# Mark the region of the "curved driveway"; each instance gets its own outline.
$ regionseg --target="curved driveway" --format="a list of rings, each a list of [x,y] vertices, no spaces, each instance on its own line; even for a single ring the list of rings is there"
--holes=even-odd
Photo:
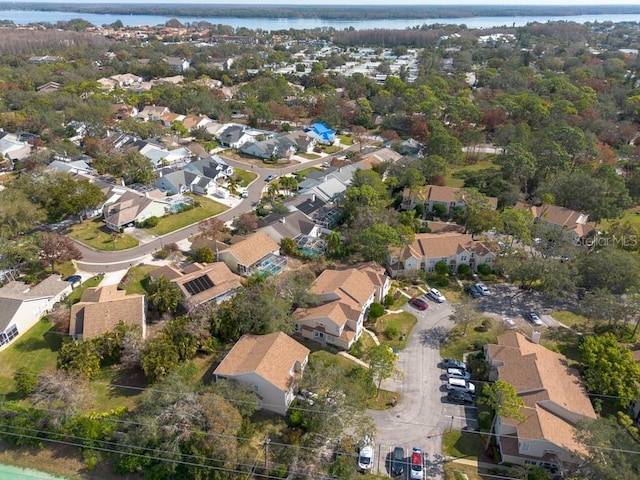
[[[82,259],[76,262],[81,270],[89,272],[107,272],[125,269],[135,264],[148,254],[160,249],[165,244],[179,242],[199,232],[197,223],[165,235],[131,249],[118,251],[99,251],[76,241],[76,245],[82,254]],[[251,171],[260,175],[247,189],[249,194],[247,198],[242,200],[237,206],[217,215],[217,217],[226,222],[243,213],[251,211],[253,205],[261,199],[265,183],[263,179],[269,174],[284,175],[313,166],[318,166],[332,156],[329,156],[311,160],[281,168],[267,168],[249,165],[245,163],[223,157],[226,162],[233,167]]]

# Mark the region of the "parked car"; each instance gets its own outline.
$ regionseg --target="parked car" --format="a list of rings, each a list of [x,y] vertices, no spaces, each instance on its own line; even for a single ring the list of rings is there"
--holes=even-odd
[[[441,367],[446,369],[450,368],[454,368],[466,370],[467,366],[466,363],[458,360],[456,359],[447,358],[443,359],[441,363]]]
[[[419,298],[415,297],[414,297],[409,300],[410,304],[416,308],[420,310],[425,310],[428,308],[428,304],[423,300]]]
[[[400,446],[396,446],[393,451],[392,458],[391,469],[391,474],[394,476],[398,476],[403,474],[406,465],[405,460],[405,452],[404,448]]]
[[[447,390],[456,390],[465,392],[471,395],[475,395],[475,385],[471,382],[467,380],[459,378],[448,378],[446,386]]]
[[[324,168],[328,168],[330,167],[330,163],[328,162],[324,162],[320,165]]]
[[[371,469],[373,465],[374,449],[373,442],[369,436],[365,436],[364,441],[364,446],[360,450],[358,457],[358,468],[364,471]]]
[[[447,400],[453,403],[462,404],[472,404],[474,400],[472,396],[468,393],[463,391],[457,390],[450,390],[447,394]]]
[[[413,447],[411,461],[410,480],[420,480],[424,479],[423,456],[421,449],[418,447]]]
[[[439,303],[442,303],[446,301],[446,299],[438,289],[432,288],[427,292],[426,296]]]
[[[447,371],[447,377],[450,378],[460,378],[466,380],[470,380],[471,376],[469,372],[464,369],[454,368],[448,368]]]
[[[275,174],[270,174],[265,177],[265,181],[269,182],[276,179],[277,177],[277,175]]]
[[[466,285],[464,291],[473,298],[478,298],[482,296],[482,294],[478,288],[474,285]]]
[[[481,282],[479,282],[474,285],[480,292],[482,296],[486,296],[491,294],[491,292],[485,284]]]
[[[250,193],[246,190],[245,190],[241,192],[240,197],[243,198],[248,198],[249,194]]]
[[[536,326],[542,326],[544,325],[540,318],[538,314],[534,312],[527,312],[524,316],[526,320],[527,320],[531,323]]]
[[[71,275],[64,279],[64,281],[69,282],[73,284],[77,283],[82,281],[82,277],[79,275]]]

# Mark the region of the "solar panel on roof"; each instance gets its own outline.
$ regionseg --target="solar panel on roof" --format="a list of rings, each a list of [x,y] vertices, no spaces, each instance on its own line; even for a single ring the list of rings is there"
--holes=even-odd
[[[184,287],[190,295],[194,296],[204,291],[214,287],[213,283],[207,275],[203,275],[203,276],[196,278],[185,283]]]

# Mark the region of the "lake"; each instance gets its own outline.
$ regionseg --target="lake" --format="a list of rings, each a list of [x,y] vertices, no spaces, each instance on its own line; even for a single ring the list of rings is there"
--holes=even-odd
[[[74,18],[82,18],[97,26],[112,24],[119,19],[126,26],[146,25],[151,26],[162,25],[172,18],[177,18],[181,23],[207,21],[215,25],[228,25],[235,28],[244,27],[253,30],[261,29],[267,31],[293,29],[306,29],[334,27],[339,30],[351,27],[358,29],[404,29],[424,25],[442,24],[465,25],[469,28],[478,29],[500,26],[522,26],[534,22],[545,23],[549,21],[570,21],[578,23],[597,22],[640,22],[640,14],[617,14],[554,16],[491,16],[463,18],[369,20],[330,20],[314,18],[285,18],[271,19],[255,17],[251,18],[223,17],[175,17],[159,15],[123,15],[76,13],[69,12],[10,10],[0,10],[0,20],[9,20],[19,25],[37,22],[55,23],[59,21],[67,21]]]
[[[28,469],[0,464],[0,480],[64,480],[64,477],[52,475],[47,473],[32,469]]]

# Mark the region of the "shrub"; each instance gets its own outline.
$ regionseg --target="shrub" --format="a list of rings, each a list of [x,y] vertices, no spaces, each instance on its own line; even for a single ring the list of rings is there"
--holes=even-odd
[[[191,258],[194,262],[203,263],[211,263],[215,261],[215,254],[210,248],[206,247],[201,247],[191,252]]]
[[[438,204],[434,204],[432,208],[432,210],[435,216],[440,217],[444,217],[446,214],[446,208],[444,205]]]
[[[436,273],[440,275],[445,275],[449,272],[449,268],[446,262],[444,261],[440,261],[435,264],[434,268]]]
[[[27,367],[21,367],[14,373],[13,378],[15,383],[16,391],[21,398],[24,398],[35,391],[38,381],[37,375],[32,370]]]
[[[397,339],[400,333],[397,327],[393,325],[387,325],[384,331],[386,337],[390,339],[390,340],[394,340]]]
[[[169,251],[166,249],[162,249],[153,253],[153,257],[157,259],[166,259],[169,255]]]
[[[480,430],[483,431],[488,431],[491,425],[492,421],[492,413],[489,411],[481,411],[478,415],[478,425]]]
[[[458,274],[462,276],[466,276],[470,274],[471,270],[470,266],[466,264],[460,264],[457,269]]]
[[[438,275],[433,281],[434,285],[441,288],[447,287],[450,283],[449,278],[443,275]]]
[[[477,268],[478,273],[485,276],[488,275],[492,274],[492,269],[490,265],[486,264],[479,264]]]
[[[156,216],[152,216],[143,221],[138,224],[142,228],[151,228],[156,227],[159,223],[160,219]]]
[[[488,342],[487,340],[481,339],[476,339],[473,344],[475,350],[482,350],[484,347]]]
[[[384,307],[379,303],[375,302],[371,304],[369,311],[369,316],[372,320],[376,320],[377,319],[384,315],[385,311]]]
[[[384,306],[387,307],[391,306],[394,302],[394,297],[392,293],[390,291],[384,298]]]

